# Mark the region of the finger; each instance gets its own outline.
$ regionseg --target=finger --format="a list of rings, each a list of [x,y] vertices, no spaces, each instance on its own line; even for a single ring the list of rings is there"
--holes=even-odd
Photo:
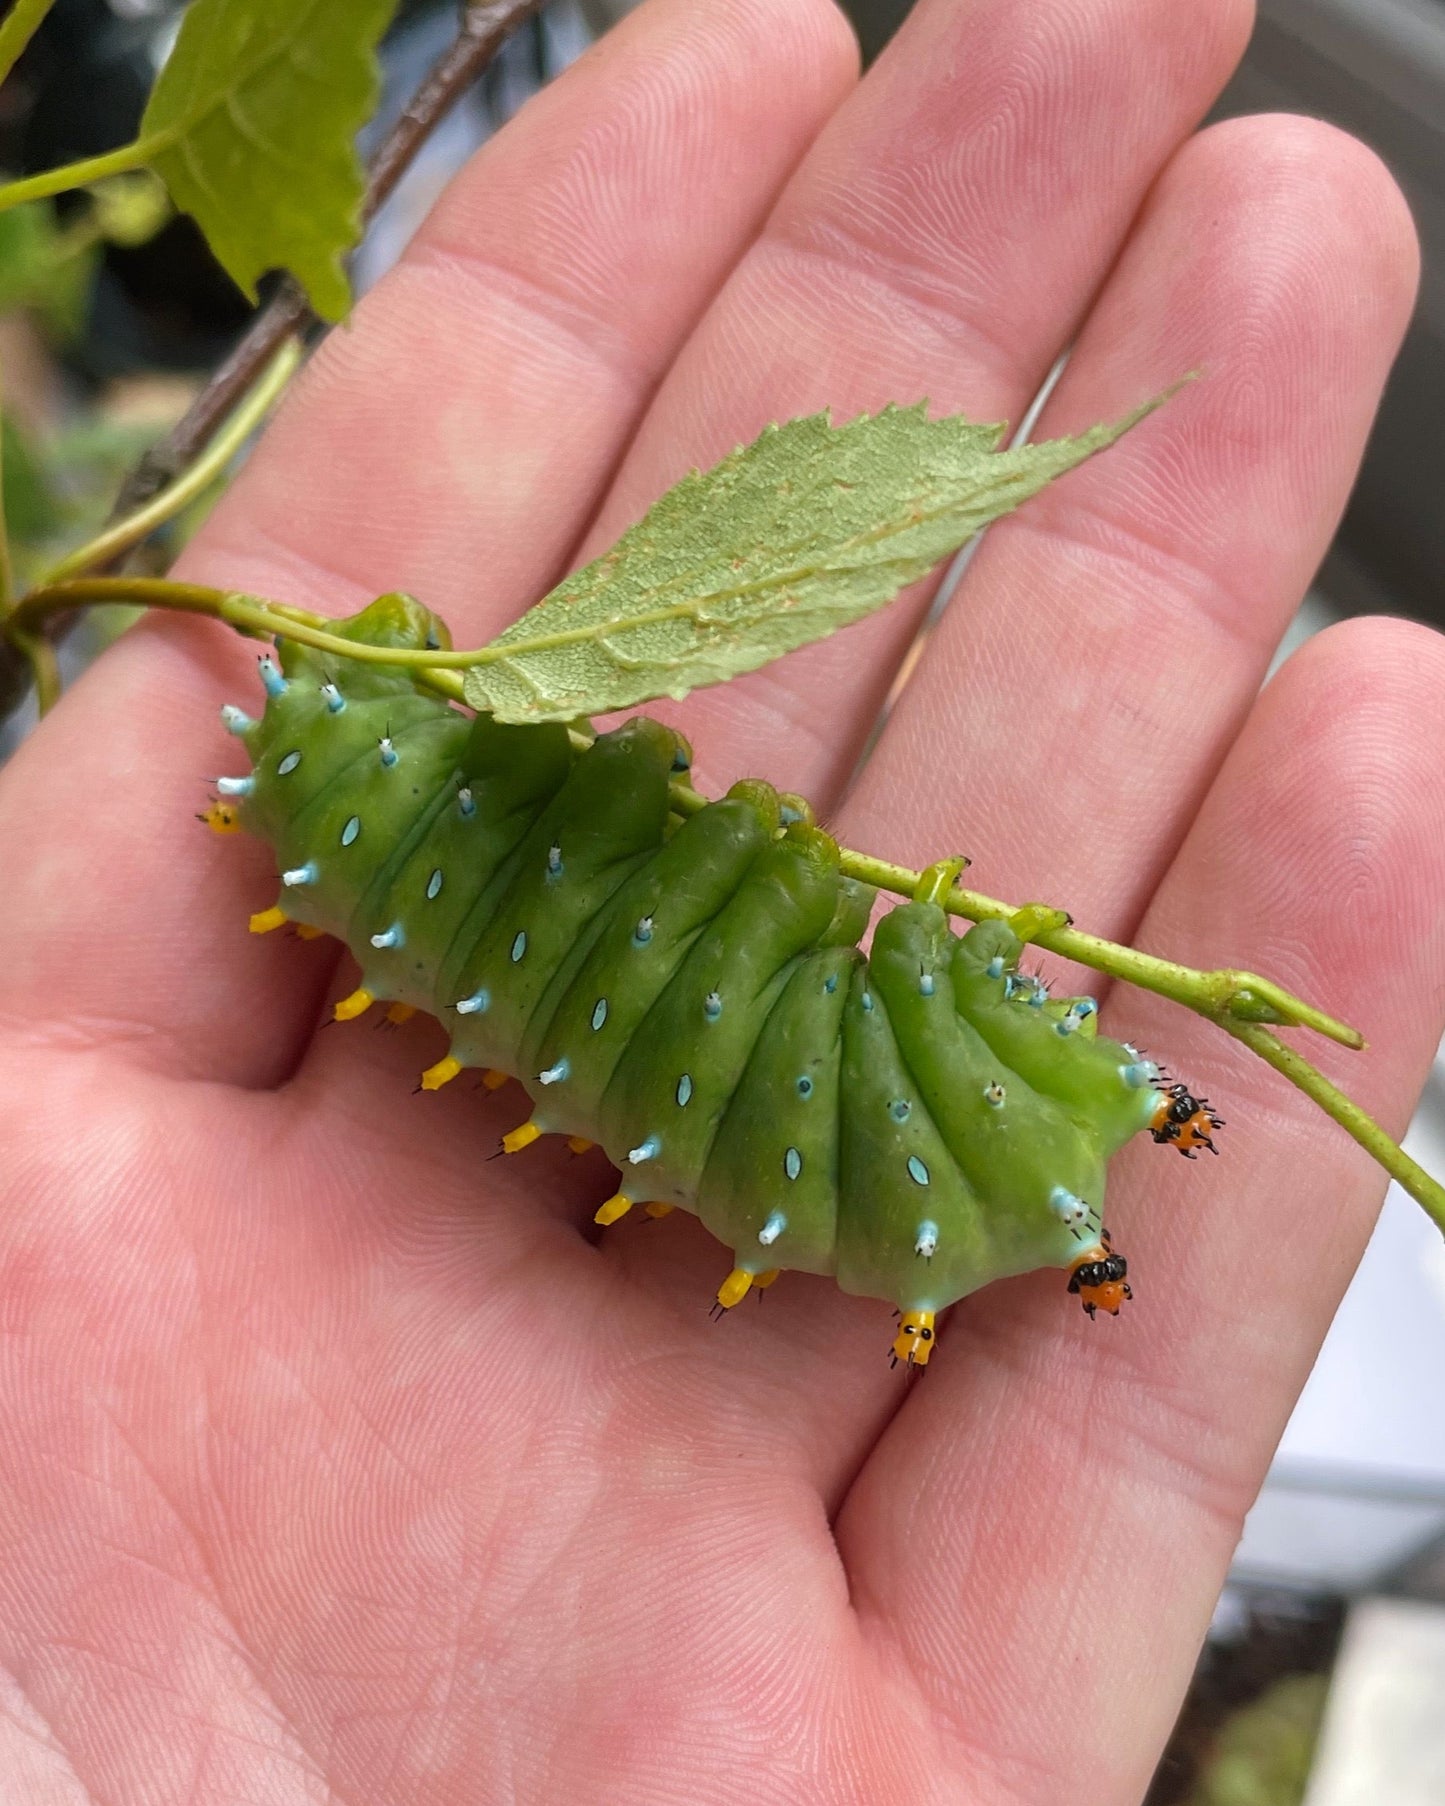
[[[1117,994],[1110,1031],[1138,1037],[1206,1085],[1229,1125],[1222,1158],[1197,1171],[1147,1143],[1125,1155],[1110,1215],[1117,1245],[1128,1252],[1136,1305],[1116,1323],[1088,1325],[1043,1275],[993,1289],[953,1313],[947,1353],[872,1453],[838,1526],[859,1613],[917,1687],[945,1745],[965,1748],[1001,1797],[1026,1774],[1031,1799],[1073,1798],[1081,1775],[1098,1806],[1137,1801],[1169,1729],[1248,1507],[1373,1221],[1385,1184],[1377,1167],[1297,1091],[1207,1025],[1155,998]],[[1445,640],[1428,629],[1364,620],[1328,631],[1295,656],[1268,689],[1210,792],[1142,927],[1143,943],[1205,966],[1240,963],[1271,972],[1365,1029],[1371,1049],[1355,1056],[1313,1041],[1306,1048],[1396,1135],[1403,1129],[1445,1023],[1445,727],[1437,704],[1445,678]]]
[[[1214,97],[1248,32],[1248,9],[1227,2],[1181,12],[1153,0],[1034,0],[1024,9],[1001,0],[977,0],[967,7],[923,3],[808,155],[762,234],[689,342],[650,411],[589,543],[597,550],[665,484],[775,419],[831,404],[838,416],[917,396],[985,418],[1018,414],[1101,282],[1156,171]],[[926,585],[913,600],[771,670],[689,699],[682,714],[703,770],[717,785],[759,770],[829,808],[901,648],[911,635]],[[798,1434],[826,1447],[832,1483],[851,1473],[879,1415],[900,1390],[886,1363],[887,1314],[861,1304],[820,1307],[818,1289],[788,1274],[760,1308],[717,1338],[720,1361],[750,1362],[756,1340],[790,1363],[789,1337],[839,1379],[793,1395]],[[709,1297],[727,1272],[727,1253],[667,1222],[657,1234],[620,1223],[604,1247],[630,1280],[667,1297]]]
[[[772,421],[829,407],[837,419],[926,395],[939,411],[960,409],[979,419],[1017,418],[1081,318],[1156,171],[1214,98],[1246,41],[1252,10],[1240,0],[1215,0],[1184,10],[1160,0],[1011,0],[923,0],[854,96],[837,112],[783,195],[766,229],[704,319],[662,387],[586,545],[596,553],[688,467],[707,464]],[[881,615],[772,669],[690,698],[683,713],[705,776],[766,775],[830,808],[917,623],[930,584]]]
[[[1240,722],[1339,518],[1412,303],[1419,257],[1408,211],[1388,172],[1363,145],[1318,122],[1277,116],[1231,121],[1193,139],[1163,174],[1080,339],[1040,433],[1066,432],[1117,413],[1192,368],[1203,376],[1117,446],[990,533],[897,707],[843,818],[848,836],[891,857],[926,864],[962,834],[980,889],[1009,898],[1050,897],[1098,932],[1127,937]]]
[[[412,587],[453,618],[460,634],[484,634],[532,598],[560,568],[666,362],[760,221],[779,183],[853,74],[852,39],[827,0],[653,0],[537,99],[461,173],[398,267],[328,342],[179,574],[341,611],[388,587]],[[77,1022],[162,1067],[266,1084],[289,1069],[329,966],[313,952],[247,942],[244,917],[266,901],[268,857],[211,845],[192,820],[207,774],[236,768],[214,710],[251,668],[251,655],[225,635],[169,623],[126,636],[35,736],[0,788],[0,836],[12,854],[8,928],[20,957],[6,961],[0,1011],[41,1027]]]

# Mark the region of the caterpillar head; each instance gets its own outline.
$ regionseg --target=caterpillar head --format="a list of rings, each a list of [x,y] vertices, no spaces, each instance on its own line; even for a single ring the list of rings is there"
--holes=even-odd
[[[1194,1097],[1181,1082],[1162,1090],[1150,1127],[1154,1140],[1162,1144],[1173,1144],[1185,1157],[1193,1158],[1198,1148],[1204,1146],[1217,1153],[1211,1133],[1225,1125],[1211,1108],[1207,1099]]]

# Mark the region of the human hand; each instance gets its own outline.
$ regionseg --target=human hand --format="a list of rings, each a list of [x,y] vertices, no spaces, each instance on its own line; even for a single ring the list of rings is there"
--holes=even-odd
[[[251,699],[253,651],[207,624],[150,621],[124,637],[51,716],[0,780],[8,934],[0,981],[0,1382],[6,1457],[0,1496],[0,1799],[17,1802],[757,1802],[1137,1803],[1170,1725],[1247,1506],[1369,1228],[1383,1180],[1339,1130],[1225,1037],[1157,999],[1117,992],[1105,1020],[1206,1088],[1231,1125],[1222,1160],[1198,1171],[1143,1144],[1117,1162],[1109,1209],[1138,1297],[1123,1319],[1089,1325],[1053,1273],[997,1285],[957,1308],[924,1384],[888,1371],[888,1308],[795,1274],[719,1326],[706,1310],[728,1256],[689,1219],[587,1232],[605,1172],[550,1145],[486,1166],[517,1093],[410,1095],[437,1029],[315,1029],[345,982],[321,946],[246,937],[245,916],[271,899],[266,852],[195,828],[205,776],[234,767],[214,706]],[[1319,123],[1266,117],[1189,135],[1238,57],[1251,20],[1240,0],[927,0],[860,89],[845,28],[824,0],[651,0],[474,160],[392,274],[329,342],[178,574],[341,612],[392,586],[414,590],[475,644],[611,539],[668,483],[779,417],[910,401],[1016,419],[1062,345],[1077,344],[1039,433],[1110,419],[1195,366],[1207,378],[989,536],[856,787],[842,787],[926,603],[926,585],[878,618],[681,708],[706,789],[750,773],[806,791],[848,844],[917,864],[963,846],[988,891],[1065,902],[1083,926],[1203,965],[1256,966],[1363,1026],[1372,1049],[1331,1065],[1398,1132],[1442,1027],[1445,642],[1419,627],[1363,620],[1321,634],[1257,697],[1265,667],[1331,534],[1412,298],[1416,251],[1404,204],[1372,155]]]

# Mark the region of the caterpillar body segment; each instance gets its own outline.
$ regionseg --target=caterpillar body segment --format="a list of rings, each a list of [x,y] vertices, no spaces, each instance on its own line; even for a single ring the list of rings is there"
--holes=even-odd
[[[840,1222],[843,1020],[854,972],[864,966],[863,955],[853,946],[822,946],[797,960],[755,1043],[716,1133],[694,1206],[707,1229],[736,1248],[736,1263],[755,1274],[779,1266],[820,1274],[836,1272]]]
[[[597,1221],[688,1208],[734,1255],[716,1304],[724,1310],[786,1269],[833,1275],[846,1291],[891,1300],[901,1312],[894,1357],[919,1366],[931,1356],[940,1311],[992,1279],[1042,1266],[1066,1269],[1086,1309],[1114,1312],[1130,1292],[1101,1220],[1107,1159],[1141,1129],[1191,1155],[1219,1120],[1134,1051],[1099,1034],[1092,999],[1054,999],[1017,969],[1023,943],[1007,922],[985,922],[959,937],[938,901],[905,902],[881,918],[868,956],[859,950],[875,893],[840,874],[838,848],[798,803],[753,780],[681,820],[669,811],[669,782],[691,755],[674,731],[638,716],[579,753],[563,726],[512,727],[465,715],[420,689],[404,668],[342,661],[289,644],[261,666],[267,706],[260,720],[226,713],[254,760],[250,779],[231,784],[226,810],[274,845],[282,876],[280,901],[252,925],[292,921],[345,939],[363,970],[359,988],[335,1010],[345,1020],[381,1002],[393,1022],[425,1007],[449,1028],[451,1049],[420,1081],[433,1090],[467,1068],[521,1076],[535,1114],[503,1141],[509,1153],[550,1131],[603,1148],[622,1176]],[[387,596],[340,627],[351,638],[402,648],[448,643],[443,625],[408,597]],[[953,861],[920,896],[943,894],[961,862]]]

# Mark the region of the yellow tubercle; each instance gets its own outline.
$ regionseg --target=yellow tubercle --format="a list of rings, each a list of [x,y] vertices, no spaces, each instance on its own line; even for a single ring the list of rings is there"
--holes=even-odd
[[[385,1013],[385,1021],[395,1026],[400,1026],[409,1020],[416,1012],[415,1007],[401,1002],[392,1002]]]
[[[325,931],[317,925],[309,923],[297,923],[297,938],[308,941],[323,937]]]
[[[647,1216],[654,1219],[661,1219],[672,1213],[676,1207],[672,1202],[655,1200],[645,1204],[644,1209]]]
[[[632,1207],[632,1201],[620,1194],[616,1194],[601,1205],[594,1215],[594,1222],[601,1226],[609,1226],[622,1218]]]
[[[717,1304],[725,1310],[733,1307],[745,1297],[754,1283],[754,1275],[746,1272],[739,1268],[734,1268],[719,1287],[716,1297]]]
[[[421,1088],[426,1091],[436,1091],[451,1081],[463,1070],[462,1063],[453,1056],[448,1055],[423,1072],[420,1079]]]
[[[566,1145],[571,1153],[579,1156],[590,1151],[594,1145],[592,1141],[584,1137],[574,1135],[567,1138]]]
[[[509,1082],[509,1075],[497,1069],[487,1069],[482,1076],[482,1083],[485,1089],[492,1091],[500,1088]]]
[[[778,1279],[781,1269],[771,1269],[759,1274],[754,1277],[754,1286],[759,1289],[763,1289],[773,1284]]]
[[[249,922],[249,931],[253,934],[266,934],[284,926],[289,920],[284,911],[278,907],[274,907],[251,915]]]
[[[912,1366],[923,1366],[927,1364],[935,1343],[935,1313],[927,1310],[905,1310],[902,1314],[898,1333],[893,1343],[893,1354],[895,1361],[903,1361]]]
[[[345,1022],[359,1018],[370,1008],[375,1000],[373,994],[364,987],[360,987],[336,1003],[333,1010],[333,1019],[339,1022]]]
[[[238,813],[234,805],[217,800],[212,803],[199,817],[212,832],[223,835],[240,832],[241,828]]]
[[[520,1152],[542,1136],[543,1132],[535,1122],[529,1120],[502,1137],[502,1150],[509,1155]]]

